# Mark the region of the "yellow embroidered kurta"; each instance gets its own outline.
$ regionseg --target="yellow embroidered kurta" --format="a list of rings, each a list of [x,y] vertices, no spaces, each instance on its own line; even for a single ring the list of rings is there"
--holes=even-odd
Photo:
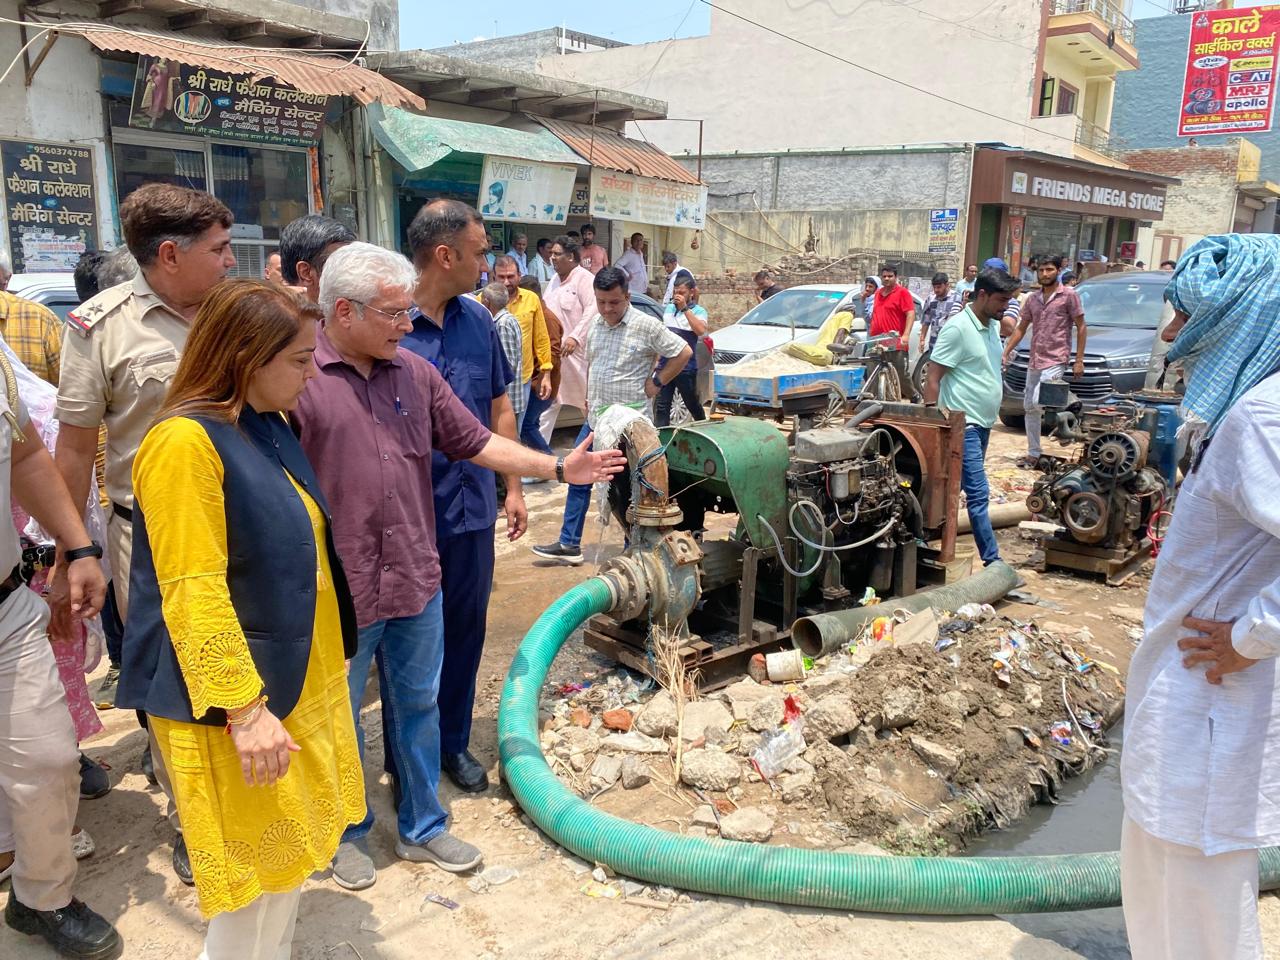
[[[245,906],[263,893],[294,890],[312,873],[328,867],[346,825],[363,820],[366,802],[347,686],[337,598],[325,549],[325,520],[317,504],[294,483],[294,489],[307,507],[316,536],[318,581],[314,632],[305,681],[297,705],[282,722],[302,751],[292,754],[289,772],[269,788],[246,786],[233,740],[222,727],[149,718],[169,772],[191,860],[201,911],[206,917]],[[176,417],[153,428],[141,447],[133,473],[138,496],[145,508],[165,618],[197,717],[212,707],[233,708],[251,700],[263,687],[231,604],[226,582],[227,548],[221,462],[205,430],[195,421]]]

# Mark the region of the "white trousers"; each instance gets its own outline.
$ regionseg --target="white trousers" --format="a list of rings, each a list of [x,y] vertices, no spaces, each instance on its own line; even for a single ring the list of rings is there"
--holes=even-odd
[[[1121,876],[1125,922],[1133,960],[1263,960],[1264,954],[1257,912],[1259,857],[1255,849],[1208,856],[1198,849],[1155,838],[1126,816],[1123,823],[1121,846]]]
[[[1042,381],[1062,379],[1066,371],[1066,365],[1059,364],[1047,368],[1039,369],[1028,369],[1024,393],[1025,429],[1028,442],[1028,456],[1038,458],[1042,452],[1041,428],[1043,407],[1039,403],[1040,388]]]
[[[301,891],[301,887],[287,893],[264,893],[247,906],[235,911],[218,914],[210,920],[204,947],[198,960],[290,960]]]

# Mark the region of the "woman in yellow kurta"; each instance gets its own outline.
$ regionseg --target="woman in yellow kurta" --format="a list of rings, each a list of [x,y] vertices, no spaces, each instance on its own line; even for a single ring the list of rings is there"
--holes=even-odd
[[[344,575],[329,532],[326,509],[310,466],[279,411],[292,408],[312,375],[317,310],[294,295],[260,281],[234,280],[215,287],[197,316],[163,411],[141,446],[134,465],[135,517],[131,610],[120,690],[123,705],[146,709],[173,783],[202,912],[211,919],[202,959],[281,960],[289,958],[301,884],[311,873],[328,867],[345,826],[362,820],[366,805],[343,663],[355,640],[355,622]]]

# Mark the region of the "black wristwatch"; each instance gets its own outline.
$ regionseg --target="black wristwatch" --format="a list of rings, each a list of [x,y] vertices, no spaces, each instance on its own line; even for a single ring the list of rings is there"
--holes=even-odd
[[[88,558],[101,559],[103,555],[103,549],[100,544],[95,541],[91,541],[89,545],[65,551],[63,555],[64,562],[69,563]]]
[[[559,483],[564,483],[566,482],[564,469],[565,461],[564,457],[557,457],[555,465],[555,472],[556,478]]]

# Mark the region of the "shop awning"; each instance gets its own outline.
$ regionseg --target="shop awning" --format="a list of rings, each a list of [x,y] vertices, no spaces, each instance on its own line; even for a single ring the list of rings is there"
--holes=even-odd
[[[543,117],[533,117],[545,128],[583,157],[593,166],[635,175],[697,185],[699,181],[695,175],[661,150],[649,143],[632,139],[607,128]]]
[[[349,96],[366,106],[374,103],[423,110],[426,106],[423,98],[388,79],[351,61],[330,55],[319,55],[196,40],[156,31],[118,30],[87,25],[70,24],[57,26],[59,32],[77,33],[100,50],[125,52],[174,60],[186,65],[255,78],[272,77],[305,93],[334,96]]]
[[[1263,180],[1239,182],[1237,186],[1238,191],[1246,196],[1259,201],[1266,201],[1280,198],[1280,186],[1274,182]]]
[[[421,170],[434,164],[455,152],[502,156],[549,163],[582,165],[587,162],[555,136],[544,130],[533,133],[499,126],[419,115],[402,110],[372,105],[368,111],[370,127],[379,144],[407,171]]]

